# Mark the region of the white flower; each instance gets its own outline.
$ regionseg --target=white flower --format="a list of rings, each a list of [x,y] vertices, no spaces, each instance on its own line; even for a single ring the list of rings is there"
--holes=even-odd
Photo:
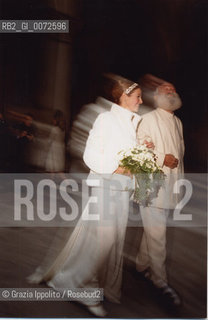
[[[133,160],[138,161],[139,161],[139,158],[137,156],[133,155],[132,158]]]
[[[131,156],[132,154],[132,150],[130,149],[126,151],[125,154],[127,156]]]
[[[142,146],[138,146],[125,150],[126,151],[123,150],[118,153],[118,158],[122,167],[124,159],[125,159],[125,165],[127,168],[131,167],[133,171],[138,170],[138,171],[143,170],[144,163],[147,169],[148,167],[149,173],[154,172],[158,170],[161,170],[157,164],[156,161],[156,157],[152,150],[148,149],[145,145],[140,145]]]

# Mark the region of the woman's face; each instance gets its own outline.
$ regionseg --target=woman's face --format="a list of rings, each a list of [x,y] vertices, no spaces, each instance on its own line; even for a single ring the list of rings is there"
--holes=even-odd
[[[140,104],[144,103],[143,102],[141,96],[141,90],[142,89],[138,88],[134,90],[129,96],[124,93],[122,95],[120,98],[120,106],[121,106],[127,109],[132,112],[138,112]]]

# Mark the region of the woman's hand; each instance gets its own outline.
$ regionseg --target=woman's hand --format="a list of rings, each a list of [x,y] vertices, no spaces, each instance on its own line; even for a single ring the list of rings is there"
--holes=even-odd
[[[127,169],[120,166],[114,171],[114,173],[119,174],[125,175],[131,177],[132,179],[132,175],[131,172]]]
[[[145,144],[147,148],[154,149],[155,147],[154,143],[151,141],[145,140],[144,143]]]

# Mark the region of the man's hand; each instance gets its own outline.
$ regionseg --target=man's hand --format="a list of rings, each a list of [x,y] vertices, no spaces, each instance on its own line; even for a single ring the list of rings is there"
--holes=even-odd
[[[166,154],[165,157],[164,161],[164,165],[172,169],[176,168],[178,165],[178,159],[176,158],[171,154]]]
[[[131,172],[127,169],[119,166],[114,172],[114,173],[118,174],[127,175],[125,176],[130,176],[132,179],[132,175]]]

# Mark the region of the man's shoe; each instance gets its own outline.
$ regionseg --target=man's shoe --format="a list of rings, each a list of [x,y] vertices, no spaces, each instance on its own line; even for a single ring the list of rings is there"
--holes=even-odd
[[[172,305],[177,306],[177,307],[181,305],[181,300],[180,298],[173,288],[172,289],[169,285],[165,285],[164,287],[159,288],[160,291],[164,298],[166,298]]]
[[[92,305],[85,306],[87,307],[87,308],[94,316],[99,317],[104,317],[107,315],[107,311],[104,308],[100,302],[99,304],[95,305],[90,306]]]

